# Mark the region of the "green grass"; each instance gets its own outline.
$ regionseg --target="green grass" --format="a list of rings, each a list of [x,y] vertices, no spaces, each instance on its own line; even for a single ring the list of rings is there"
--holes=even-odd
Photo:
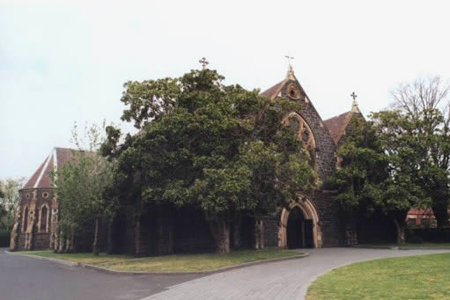
[[[50,251],[36,251],[18,252],[21,253],[66,260],[94,265],[117,271],[173,272],[208,271],[240,264],[262,260],[266,260],[296,256],[300,254],[299,252],[287,250],[244,250],[240,251],[235,251],[228,254],[217,254],[213,253],[203,254],[185,254],[138,258],[122,255],[110,255],[102,254],[97,257],[91,254],[82,253],[80,254],[57,254]]]
[[[409,257],[384,259],[358,263],[336,269],[318,278],[308,289],[306,300],[382,300],[386,299],[405,300],[420,300],[431,299],[441,300],[450,299],[450,253],[443,254]]]

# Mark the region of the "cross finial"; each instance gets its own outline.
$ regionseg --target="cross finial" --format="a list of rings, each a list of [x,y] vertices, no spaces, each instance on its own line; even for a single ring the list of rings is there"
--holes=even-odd
[[[292,67],[291,62],[292,59],[293,61],[294,57],[287,55],[284,56],[288,59],[289,68],[290,67],[291,68]]]
[[[203,71],[209,63],[204,56],[200,61],[199,59],[199,62],[202,66]]]
[[[286,57],[288,61],[288,78],[292,79],[296,78],[293,76],[294,74],[292,66],[291,61],[292,60],[294,59],[294,57],[287,55],[285,55],[285,59]]]
[[[360,113],[360,111],[358,105],[356,101],[357,96],[355,92],[351,92],[353,93],[350,95],[353,99],[352,108],[352,112],[359,113]]]

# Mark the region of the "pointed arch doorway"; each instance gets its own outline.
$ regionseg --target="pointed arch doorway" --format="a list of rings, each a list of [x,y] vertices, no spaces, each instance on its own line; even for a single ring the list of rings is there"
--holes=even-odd
[[[312,220],[306,219],[303,213],[300,208],[296,206],[291,210],[288,218],[287,227],[287,246],[289,249],[304,248],[314,248],[313,235],[313,227]]]
[[[298,202],[292,201],[288,209],[284,208],[281,214],[279,236],[279,248],[320,248],[322,244],[321,234],[318,216],[316,211],[312,203],[307,198],[298,200]]]

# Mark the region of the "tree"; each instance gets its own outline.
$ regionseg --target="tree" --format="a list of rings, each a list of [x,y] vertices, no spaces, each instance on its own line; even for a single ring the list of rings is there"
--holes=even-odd
[[[443,82],[440,77],[435,76],[424,79],[418,79],[413,82],[399,85],[392,93],[394,101],[394,107],[402,116],[408,120],[410,128],[408,133],[414,136],[416,154],[422,156],[416,167],[420,170],[415,180],[420,184],[432,201],[431,205],[439,228],[448,224],[449,218],[448,212],[450,196],[450,109],[449,95],[450,85]]]
[[[370,121],[358,120],[354,121],[352,134],[339,150],[339,154],[343,159],[343,166],[332,177],[330,181],[339,191],[337,199],[346,210],[352,212],[362,210],[369,214],[379,211],[388,216],[396,226],[398,244],[403,244],[405,240],[405,221],[407,213],[411,208],[424,206],[429,203],[421,187],[414,180],[417,175],[417,163],[420,158],[416,153],[411,143],[413,139],[406,131],[408,122],[397,111],[384,111],[372,115]]]
[[[115,179],[122,201],[134,202],[137,207],[140,202],[156,205],[168,204],[178,207],[189,205],[202,209],[205,213],[219,253],[230,252],[230,225],[243,211],[272,212],[292,199],[296,199],[297,193],[311,189],[315,183],[315,174],[309,163],[309,156],[291,130],[281,124],[287,113],[298,108],[298,104],[282,99],[272,101],[260,95],[258,90],[248,91],[237,85],[226,86],[222,82],[224,78],[215,71],[204,68],[200,70],[193,70],[179,78],[169,78],[152,81],[126,83],[122,101],[127,107],[121,119],[133,122],[142,131],[134,136],[127,136],[124,143],[119,146],[120,132],[112,127],[107,129],[109,138],[102,147],[103,154],[116,158],[118,167]]]
[[[94,225],[94,239],[92,247],[92,252],[97,255],[99,254],[99,223],[102,218],[109,218],[113,215],[115,207],[114,198],[109,196],[108,191],[112,186],[113,164],[97,153],[98,148],[102,141],[100,127],[93,125],[87,130],[86,134],[89,140],[89,146],[85,147],[78,137],[76,125],[73,131],[73,141],[79,150],[72,152],[72,160],[58,169],[53,175],[53,180],[56,190],[59,210],[58,221],[60,232],[63,236],[73,238],[80,229],[93,221]]]
[[[1,209],[0,218],[0,227],[7,231],[11,230],[14,223],[14,217],[15,211],[20,200],[19,190],[22,186],[25,178],[14,179],[10,178],[3,181],[0,180],[0,211]]]

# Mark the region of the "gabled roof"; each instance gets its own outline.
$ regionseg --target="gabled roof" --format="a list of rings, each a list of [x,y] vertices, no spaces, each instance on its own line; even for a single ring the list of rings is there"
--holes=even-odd
[[[45,188],[52,188],[52,183],[50,174],[53,169],[57,169],[59,165],[60,166],[64,165],[72,159],[72,149],[64,148],[54,148],[49,155],[22,188],[22,189]]]
[[[288,70],[286,78],[282,81],[261,93],[261,95],[265,96],[270,99],[273,100],[279,95],[283,87],[287,82],[291,81],[295,81],[298,85],[299,86],[302,93],[307,97],[306,93],[304,92],[303,88],[295,76],[293,71],[292,66],[289,66],[289,70]]]
[[[327,129],[336,146],[338,144],[344,134],[346,129],[350,122],[353,116],[358,115],[362,116],[357,103],[354,98],[351,111],[346,112],[342,114],[324,121],[323,122],[320,116],[312,103],[311,104],[312,107],[316,112],[320,119],[323,124]],[[309,99],[302,87],[295,76],[291,65],[289,68],[286,78],[282,81],[261,93],[261,95],[265,96],[273,101],[277,96],[279,96],[285,84],[291,81],[296,81],[302,92],[305,96],[307,102]]]
[[[260,94],[268,98],[273,100],[280,92],[285,82],[285,80],[283,80]]]
[[[351,111],[346,112],[342,114],[324,121],[325,126],[327,127],[336,145],[338,144],[344,134],[347,127],[354,116],[358,116],[364,118],[361,112],[355,99],[354,98]]]
[[[345,130],[349,123],[353,115],[353,111],[349,111],[338,116],[328,119],[324,121],[325,126],[327,127],[336,145],[338,143],[345,131]]]

